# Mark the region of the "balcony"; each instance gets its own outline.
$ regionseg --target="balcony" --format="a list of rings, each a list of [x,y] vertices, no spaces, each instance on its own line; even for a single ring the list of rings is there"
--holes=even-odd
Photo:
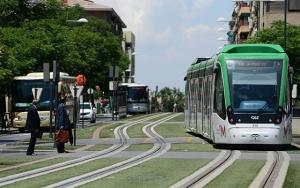
[[[251,12],[251,7],[249,6],[242,6],[239,11],[238,15],[241,16],[243,14],[250,14]]]
[[[249,33],[250,31],[250,29],[248,25],[241,25],[238,31],[238,34],[243,33]]]

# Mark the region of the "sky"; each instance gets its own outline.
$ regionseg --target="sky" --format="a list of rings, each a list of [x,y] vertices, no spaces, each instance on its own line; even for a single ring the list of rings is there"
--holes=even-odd
[[[107,5],[113,8],[128,27],[124,30],[132,31],[136,37],[136,44],[135,48],[136,54],[136,67],[135,82],[148,85],[152,91],[157,85],[159,90],[165,87],[174,88],[178,88],[183,92],[185,87],[184,77],[189,66],[196,57],[210,57],[219,51],[219,47],[223,46],[227,42],[218,40],[219,37],[226,38],[226,32],[221,32],[217,29],[224,28],[228,30],[228,23],[224,22],[217,22],[218,17],[230,18],[233,8],[233,4],[232,0],[92,0],[96,3]]]

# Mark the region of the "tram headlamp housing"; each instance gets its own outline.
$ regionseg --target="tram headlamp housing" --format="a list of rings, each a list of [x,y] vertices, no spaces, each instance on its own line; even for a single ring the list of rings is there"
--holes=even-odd
[[[230,124],[235,124],[236,122],[236,120],[234,116],[233,109],[230,105],[227,109],[228,120]]]
[[[281,107],[279,107],[277,111],[276,117],[274,119],[274,123],[276,124],[280,124],[282,122],[282,118],[284,114],[284,109]]]

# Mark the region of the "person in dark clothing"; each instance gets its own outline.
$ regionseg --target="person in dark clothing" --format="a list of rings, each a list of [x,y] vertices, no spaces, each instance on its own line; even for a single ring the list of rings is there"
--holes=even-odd
[[[38,100],[33,100],[32,105],[29,109],[27,115],[26,125],[25,126],[26,130],[29,130],[31,134],[31,136],[29,144],[27,151],[27,155],[33,155],[36,142],[36,139],[40,133],[40,118],[37,110],[39,102]]]
[[[66,108],[65,107],[65,100],[64,98],[60,100],[59,103],[56,114],[56,130],[58,130],[62,129],[68,131],[69,127],[69,120]],[[57,142],[57,152],[60,153],[66,153],[65,149],[64,144],[63,142]]]

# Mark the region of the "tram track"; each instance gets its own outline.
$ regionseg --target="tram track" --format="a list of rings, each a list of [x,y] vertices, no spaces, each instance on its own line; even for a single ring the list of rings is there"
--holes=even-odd
[[[230,166],[240,157],[241,153],[240,151],[232,150],[222,150],[218,156],[212,161],[189,176],[183,179],[170,187],[173,188],[182,188],[199,187],[203,187],[209,183],[212,180],[223,172],[226,168]]]
[[[102,178],[121,171],[138,165],[163,154],[170,149],[171,145],[165,142],[164,138],[159,135],[159,134],[155,132],[154,128],[158,125],[164,122],[177,116],[179,114],[175,114],[161,119],[161,120],[151,123],[143,127],[143,131],[149,138],[157,140],[154,145],[153,148],[141,154],[127,160],[115,164],[111,166],[100,169],[95,171],[68,179],[64,181],[60,182],[47,186],[47,188],[53,188],[64,187],[62,188],[71,187],[75,187],[80,186],[85,184]]]
[[[290,158],[287,152],[281,151],[273,151],[267,153],[267,162],[258,174],[249,187],[252,188],[265,188],[278,187],[282,187],[284,182],[285,176],[287,172]]]
[[[108,157],[112,155],[116,154],[124,150],[128,147],[129,147],[129,144],[127,144],[127,139],[125,135],[125,131],[128,127],[159,117],[164,115],[166,114],[158,114],[148,117],[144,118],[131,122],[125,124],[116,128],[114,131],[115,136],[119,141],[119,143],[114,145],[107,149],[82,157],[72,160],[60,163],[46,167],[40,168],[26,172],[0,178],[0,186],[2,186],[31,178],[40,176],[44,175],[64,169],[72,167],[79,165],[96,160],[101,158]]]

